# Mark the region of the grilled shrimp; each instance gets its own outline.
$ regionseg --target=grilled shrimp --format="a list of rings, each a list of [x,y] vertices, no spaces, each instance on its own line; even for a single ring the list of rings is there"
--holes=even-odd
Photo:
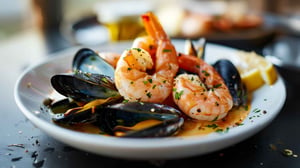
[[[214,68],[210,65],[205,62],[201,59],[196,57],[181,54],[178,58],[179,66],[184,69],[191,72],[199,74],[198,75],[190,74],[184,74],[178,75],[175,79],[173,91],[173,100],[182,111],[190,117],[195,119],[200,120],[212,121],[221,119],[226,116],[228,112],[233,106],[233,101],[229,91],[222,78]]]
[[[121,56],[117,64],[115,72],[115,83],[118,90],[121,95],[126,99],[130,101],[160,102],[162,102],[170,95],[172,91],[174,78],[178,70],[178,64],[176,52],[175,48],[156,17],[153,13],[149,12],[142,15],[142,19],[146,30],[149,36],[148,38],[153,40],[154,45],[157,46],[154,58],[152,58],[148,51],[142,48],[137,48],[134,46],[130,49],[124,51]]]

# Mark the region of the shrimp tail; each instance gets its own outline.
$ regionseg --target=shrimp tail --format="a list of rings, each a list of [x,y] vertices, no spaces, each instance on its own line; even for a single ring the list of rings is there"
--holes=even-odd
[[[167,35],[158,19],[156,15],[153,14],[153,12],[148,12],[142,15],[141,16],[146,32],[147,30],[148,35],[152,37],[153,38],[157,41],[161,40],[165,40],[169,39],[168,35]]]

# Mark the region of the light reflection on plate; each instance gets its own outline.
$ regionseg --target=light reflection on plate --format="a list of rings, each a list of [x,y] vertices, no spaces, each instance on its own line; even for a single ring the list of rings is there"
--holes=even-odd
[[[271,86],[266,85],[257,90],[253,93],[252,108],[250,113],[244,122],[242,126],[232,128],[226,133],[213,133],[206,136],[178,137],[133,139],[135,138],[120,138],[77,132],[59,126],[52,123],[49,114],[45,112],[36,113],[40,110],[43,101],[53,92],[50,82],[51,76],[58,73],[65,72],[71,69],[71,62],[75,52],[80,48],[74,48],[58,53],[54,56],[36,65],[30,67],[21,75],[16,84],[15,89],[15,99],[17,104],[23,113],[32,123],[45,132],[56,139],[76,148],[101,155],[131,159],[170,159],[181,158],[205,154],[222,149],[246,139],[263,129],[266,126],[277,116],[284,104],[286,97],[286,90],[283,80],[280,76],[276,83]],[[213,62],[215,58],[222,57],[233,54],[237,50],[230,48],[208,43],[206,47],[206,56],[208,62]],[[125,42],[123,43],[107,44],[93,49],[99,51],[108,51],[121,52],[130,46],[130,43]],[[182,50],[184,41],[173,41],[178,50]],[[258,115],[252,110],[259,109],[266,112]]]

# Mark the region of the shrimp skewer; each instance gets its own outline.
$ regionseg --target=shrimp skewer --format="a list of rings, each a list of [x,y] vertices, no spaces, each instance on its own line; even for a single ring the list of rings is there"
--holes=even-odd
[[[173,81],[176,74],[178,70],[178,64],[176,52],[175,48],[173,45],[154,14],[149,12],[141,16],[146,30],[149,36],[148,38],[153,39],[154,44],[157,48],[155,54],[155,58],[152,58],[149,53],[149,52],[144,49],[134,47],[123,52],[117,64],[115,72],[115,83],[118,90],[121,95],[126,99],[130,101],[161,102],[162,102],[171,94],[173,86]]]
[[[227,87],[222,78],[214,68],[199,58],[182,54],[178,58],[179,66],[184,69],[191,72],[199,74],[198,75],[188,74],[182,74],[176,77],[173,92],[173,100],[183,112],[192,118],[199,120],[205,120],[209,121],[218,120],[226,116],[228,112],[233,106],[233,101],[228,88]]]

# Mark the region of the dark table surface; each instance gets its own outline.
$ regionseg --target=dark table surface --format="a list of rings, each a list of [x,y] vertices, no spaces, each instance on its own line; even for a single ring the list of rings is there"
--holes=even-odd
[[[287,97],[285,105],[278,116],[265,128],[253,136],[237,144],[209,154],[187,158],[172,160],[127,160],[97,155],[76,149],[62,143],[52,138],[37,128],[23,115],[14,102],[13,91],[15,82],[23,69],[12,65],[13,72],[10,78],[5,75],[9,74],[1,69],[1,95],[0,140],[0,168],[27,167],[129,167],[166,167],[175,168],[184,167],[184,168],[193,166],[200,167],[206,166],[211,167],[246,168],[267,167],[277,168],[286,167],[300,167],[300,136],[299,132],[300,124],[300,112],[299,108],[300,96],[299,84],[291,80],[285,80],[287,91]],[[48,53],[54,52],[70,46],[62,37],[53,32],[52,33],[56,34],[53,39],[47,39]],[[285,154],[286,149],[292,151],[294,154],[289,156]],[[296,76],[293,78],[300,78]]]

